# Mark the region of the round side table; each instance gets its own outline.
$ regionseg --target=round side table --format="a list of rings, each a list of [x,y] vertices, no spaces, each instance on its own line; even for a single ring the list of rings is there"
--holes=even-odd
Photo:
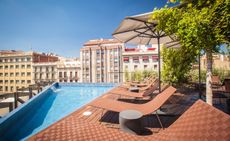
[[[120,129],[123,131],[133,134],[141,134],[142,130],[143,132],[143,127],[142,120],[143,114],[141,112],[134,110],[125,110],[119,113],[119,119]]]

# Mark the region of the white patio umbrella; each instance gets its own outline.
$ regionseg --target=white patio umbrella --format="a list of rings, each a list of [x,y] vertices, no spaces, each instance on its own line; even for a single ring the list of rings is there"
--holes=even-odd
[[[152,13],[153,12],[148,12],[150,13],[146,13],[138,15],[126,17],[120,24],[118,28],[112,33],[113,37],[117,39],[126,43],[135,44],[140,44],[144,45],[151,44],[158,44],[158,63],[159,83],[159,91],[161,91],[161,82],[160,84],[161,79],[161,75],[160,68],[161,68],[160,63],[160,44],[165,43],[177,43],[175,42],[174,42],[176,38],[172,35],[170,36],[166,35],[164,31],[159,31],[156,29],[157,21],[155,20],[150,20]]]

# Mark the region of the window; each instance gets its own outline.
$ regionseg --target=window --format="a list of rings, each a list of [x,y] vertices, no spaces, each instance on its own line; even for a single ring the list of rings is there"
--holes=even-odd
[[[10,80],[10,84],[13,84],[14,82],[14,80]]]
[[[5,83],[8,83],[8,80],[5,80]]]
[[[144,65],[144,69],[147,69],[147,65]]]
[[[157,69],[157,65],[154,65],[154,69]]]
[[[8,69],[8,65],[7,66],[6,64],[5,69]]]
[[[78,72],[75,72],[75,81],[77,82],[78,77],[76,76],[78,76]]]
[[[14,60],[17,62],[19,62],[19,59],[17,58]]]
[[[129,57],[124,57],[123,59],[124,63],[128,63],[129,61]]]
[[[10,62],[13,62],[13,59],[10,59]]]
[[[98,48],[96,51],[97,56],[98,55],[100,54],[100,50]]]
[[[21,80],[21,83],[24,84],[25,84],[25,80]]]
[[[13,69],[14,67],[14,65],[10,65],[10,69]]]
[[[0,73],[0,77],[3,76],[3,73]]]
[[[31,80],[27,80],[27,84],[30,84],[31,82]]]
[[[14,73],[10,73],[11,78],[13,75],[14,77]]]
[[[0,69],[3,69],[3,66],[0,66]]]
[[[153,55],[152,58],[153,62],[157,62],[158,60],[158,56],[157,55]]]
[[[35,74],[35,79],[38,79],[38,76],[39,75]]]
[[[134,65],[134,70],[137,70],[138,66],[136,65]]]
[[[72,72],[70,72],[70,77],[72,80]]]
[[[148,56],[144,56],[142,57],[143,61],[144,62],[146,63],[149,62],[149,57]]]
[[[116,73],[114,76],[114,79],[118,79],[118,75]]]
[[[21,62],[24,62],[25,60],[25,58],[21,58]]]
[[[22,71],[21,76],[25,76],[25,72],[23,72]]]
[[[12,92],[14,91],[14,87],[12,85],[10,88],[11,93]]]
[[[31,76],[31,72],[27,72],[27,76]]]
[[[21,68],[24,69],[25,67],[25,65],[21,65]]]
[[[5,73],[5,76],[8,76],[8,73]]]
[[[19,65],[16,65],[15,68],[18,69],[19,67]]]
[[[139,57],[138,56],[134,56],[133,59],[134,64],[135,63],[139,63]]]
[[[8,59],[4,59],[4,62],[8,62]]]
[[[27,61],[31,61],[31,57],[30,59],[28,56]]]
[[[9,87],[5,86],[5,91],[8,91],[8,88]]]
[[[0,84],[4,83],[3,82],[3,80],[0,80]]]
[[[17,72],[16,71],[15,76],[19,76],[19,72]]]
[[[0,86],[0,91],[3,91],[3,88],[4,87]]]
[[[62,72],[59,72],[59,77],[62,77]]]
[[[31,68],[31,65],[27,65],[27,68]]]

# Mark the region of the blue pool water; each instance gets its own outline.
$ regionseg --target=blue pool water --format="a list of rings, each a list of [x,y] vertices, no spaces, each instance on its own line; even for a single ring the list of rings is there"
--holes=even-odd
[[[32,135],[38,132],[64,117],[69,114],[75,111],[87,103],[96,98],[107,91],[113,87],[111,86],[87,86],[89,87],[81,86],[60,86],[58,87],[52,87],[48,89],[44,97],[45,98],[40,98],[40,101],[33,104],[29,105],[30,107],[25,110],[21,116],[18,116],[15,123],[12,120],[12,125],[3,131],[0,131],[5,133],[0,134],[0,140],[23,140]],[[32,99],[36,101],[36,98]],[[9,126],[8,124],[4,126]]]

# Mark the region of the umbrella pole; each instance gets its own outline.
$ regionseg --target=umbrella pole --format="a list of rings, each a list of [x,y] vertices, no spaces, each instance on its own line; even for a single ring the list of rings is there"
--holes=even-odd
[[[199,62],[199,97],[201,100],[201,70],[200,57],[200,51],[198,56]]]
[[[159,94],[161,91],[161,71],[160,58],[160,38],[158,35],[157,39],[158,45],[158,73],[159,77],[158,75],[159,79]]]

